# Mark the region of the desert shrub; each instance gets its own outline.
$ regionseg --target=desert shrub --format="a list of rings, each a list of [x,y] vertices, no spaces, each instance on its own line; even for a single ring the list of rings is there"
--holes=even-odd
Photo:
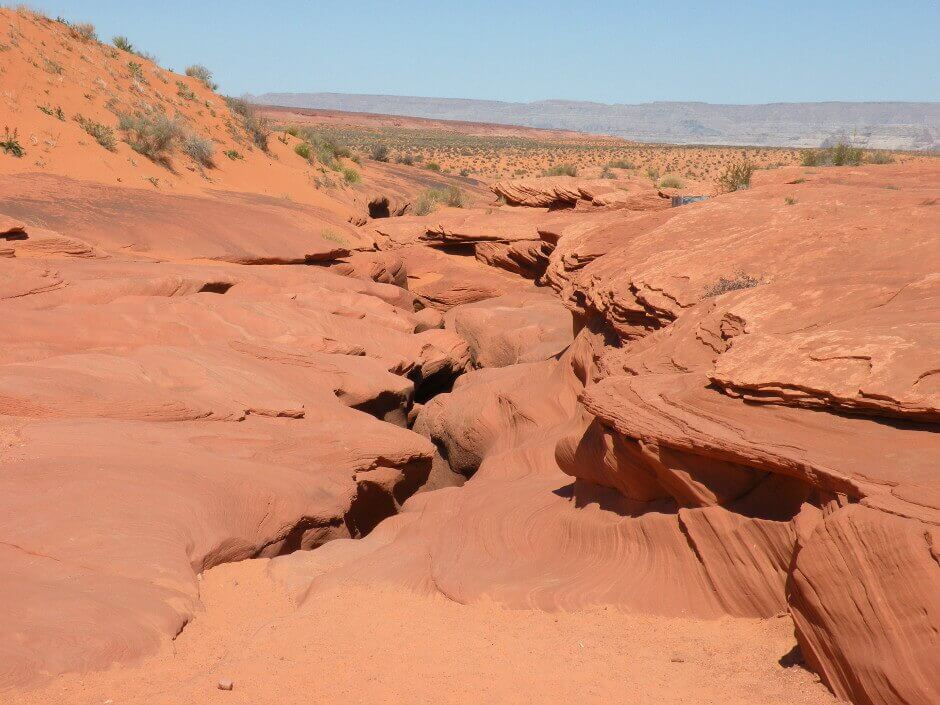
[[[654,182],[658,181],[660,176],[660,172],[658,168],[652,167],[647,167],[646,174],[649,179]]]
[[[802,161],[802,166],[859,166],[863,160],[863,150],[844,143],[840,143],[832,147],[822,148],[818,150],[804,150]]]
[[[190,77],[194,78],[198,80],[211,90],[215,90],[219,87],[212,81],[212,74],[210,70],[204,66],[196,64],[190,66],[185,69],[185,74]]]
[[[95,26],[91,23],[76,23],[69,26],[70,27],[72,34],[78,38],[85,41],[97,41],[98,38]]]
[[[414,213],[417,215],[426,215],[433,211],[438,204],[443,204],[451,207],[462,208],[466,205],[466,196],[462,190],[454,186],[449,186],[444,188],[431,188],[426,190],[420,195],[415,204]]]
[[[736,164],[729,164],[718,178],[716,182],[720,192],[727,193],[749,188],[752,176],[755,169],[754,165],[746,160]]]
[[[11,132],[7,126],[4,130],[4,136],[0,143],[0,148],[5,154],[9,154],[15,157],[20,158],[24,156],[25,152],[18,140],[18,132],[16,128]]]
[[[231,149],[224,152],[225,156],[232,160],[240,160],[244,158],[236,149]]]
[[[270,120],[258,114],[254,106],[245,100],[231,97],[225,97],[226,103],[231,111],[240,117],[243,125],[253,143],[263,151],[268,152],[268,138],[271,132]]]
[[[415,164],[415,159],[413,155],[409,154],[399,154],[396,158],[396,162],[400,164],[411,166]]]
[[[605,179],[616,179],[617,177],[616,175],[609,167],[605,166],[602,170],[600,174],[600,178]]]
[[[722,276],[705,291],[705,298],[712,298],[728,292],[756,287],[762,283],[759,279],[755,278],[750,275],[740,271],[729,278]]]
[[[371,147],[370,156],[374,161],[384,162],[388,162],[389,158],[389,150],[387,146],[380,144],[376,144]]]
[[[181,122],[177,118],[171,119],[162,113],[156,116],[140,116],[120,115],[119,120],[119,128],[127,134],[125,139],[132,149],[154,161],[164,163],[168,163],[169,155],[176,141],[182,138],[183,130]]]
[[[796,203],[796,199],[788,196],[789,197],[785,197],[784,201],[785,205],[793,205]]]
[[[44,58],[44,67],[47,72],[56,75],[60,75],[64,73],[64,69],[61,64],[60,64],[55,61],[48,58]]]
[[[309,161],[311,156],[311,146],[308,142],[303,142],[295,145],[294,150],[296,154],[300,156],[304,159]]]
[[[289,126],[284,129],[285,133],[295,137],[298,137],[300,133],[300,128],[296,126]]]
[[[431,171],[440,172],[441,168],[440,164],[436,162],[428,162],[425,166],[425,168]]]
[[[577,176],[577,167],[571,164],[560,164],[551,167],[543,172],[543,176],[569,176],[573,177]]]
[[[145,81],[142,64],[141,63],[133,61],[128,62],[128,67],[132,77],[137,80],[143,82]]]
[[[214,155],[215,147],[214,143],[210,140],[194,133],[190,133],[184,139],[182,145],[183,152],[190,156],[198,163],[205,167],[210,168],[214,167]]]
[[[627,161],[623,160],[613,160],[608,163],[607,167],[622,169],[631,170],[635,168],[633,164]]]
[[[894,158],[889,152],[877,151],[866,155],[865,162],[872,164],[888,164],[896,162]]]
[[[116,139],[112,128],[84,117],[80,115],[76,115],[74,119],[79,125],[103,147],[113,152],[116,148]]]
[[[322,229],[321,234],[322,238],[336,243],[340,245],[347,245],[348,243],[346,238],[341,234],[337,233],[331,229]]]
[[[342,171],[344,179],[347,184],[352,184],[359,183],[361,180],[360,174],[354,169],[350,168],[343,168]]]
[[[117,49],[131,53],[136,53],[132,43],[128,39],[128,38],[122,35],[117,35],[112,38],[112,43]]]
[[[659,183],[659,187],[664,188],[674,188],[679,189],[683,187],[683,182],[675,176],[665,176]]]

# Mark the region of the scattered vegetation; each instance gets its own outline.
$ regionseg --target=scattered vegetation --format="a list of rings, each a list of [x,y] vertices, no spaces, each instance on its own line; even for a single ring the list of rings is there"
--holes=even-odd
[[[47,115],[55,117],[61,121],[65,121],[66,117],[60,106],[53,108],[47,105],[36,106],[40,108],[38,109]]]
[[[466,196],[462,190],[454,186],[450,186],[443,188],[431,188],[426,190],[420,195],[415,204],[414,211],[415,215],[426,215],[430,213],[440,204],[456,208],[463,208],[466,204]]]
[[[370,156],[374,161],[383,162],[389,162],[389,148],[383,144],[375,144],[370,151]]]
[[[362,180],[359,172],[354,169],[350,168],[343,168],[342,171],[344,179],[347,184],[353,184],[358,183]]]
[[[0,143],[0,148],[6,154],[10,154],[15,157],[20,158],[24,156],[25,152],[20,144],[18,140],[18,132],[16,128],[11,132],[8,127],[4,127],[4,136]]]
[[[311,145],[307,142],[302,142],[295,145],[294,150],[296,154],[300,156],[304,159],[309,161],[311,157]]]
[[[409,153],[401,154],[397,156],[395,161],[400,164],[411,166],[415,164],[417,160],[415,156]]]
[[[136,80],[140,82],[147,82],[143,73],[143,67],[141,63],[134,61],[128,62],[128,66],[131,76]]]
[[[706,290],[705,295],[706,298],[712,298],[733,291],[747,289],[761,285],[762,281],[742,271],[739,271],[729,278],[723,276]]]
[[[171,119],[164,114],[159,114],[155,116],[141,116],[119,115],[119,128],[126,133],[125,141],[137,152],[156,162],[168,165],[170,153],[176,141],[183,137],[183,129],[181,121],[177,118]]]
[[[265,152],[269,150],[268,139],[271,132],[270,120],[260,115],[252,104],[245,100],[231,97],[225,97],[226,103],[231,111],[239,117],[253,144]]]
[[[630,161],[622,160],[613,160],[607,163],[607,167],[611,168],[615,168],[629,170],[635,169],[635,167]]]
[[[232,160],[241,160],[245,158],[241,155],[236,149],[231,149],[224,152],[225,156]]]
[[[601,172],[600,177],[603,179],[616,179],[617,177],[615,173],[606,165]]]
[[[214,143],[210,140],[194,133],[190,133],[184,139],[182,145],[183,152],[189,156],[195,161],[204,167],[209,168],[214,168],[214,157],[215,147]]]
[[[560,164],[552,166],[543,172],[543,176],[569,176],[574,177],[578,175],[577,167],[572,164],[566,164]]]
[[[877,152],[872,152],[867,155],[865,161],[870,164],[880,165],[894,163],[895,159],[893,155],[887,152],[881,151],[875,151]]]
[[[426,164],[425,167],[428,170],[436,172],[441,172],[441,167],[439,163],[431,161]]]
[[[115,151],[116,147],[116,140],[113,129],[103,124],[84,117],[81,115],[76,115],[74,119],[84,130],[88,134],[95,139],[99,145],[110,151]]]
[[[185,82],[179,80],[176,82],[177,88],[177,95],[185,100],[193,101],[197,100],[197,96]]]
[[[788,196],[789,197],[785,197],[784,201],[785,205],[793,205],[796,203],[796,199]]]
[[[746,159],[736,164],[729,164],[716,181],[720,193],[728,193],[749,188],[755,167],[752,163]]]
[[[343,246],[347,245],[347,239],[342,235],[330,229],[323,229],[321,232],[321,237],[326,240],[331,241]]]
[[[213,91],[217,90],[218,85],[212,81],[213,77],[211,71],[203,65],[195,64],[185,68],[185,74],[190,77],[197,79],[208,88]]]
[[[659,183],[659,188],[672,188],[679,189],[683,188],[683,182],[678,178],[674,176],[665,176]]]
[[[660,172],[658,168],[650,166],[652,167],[647,167],[646,171],[646,175],[649,179],[655,183],[660,177]]]

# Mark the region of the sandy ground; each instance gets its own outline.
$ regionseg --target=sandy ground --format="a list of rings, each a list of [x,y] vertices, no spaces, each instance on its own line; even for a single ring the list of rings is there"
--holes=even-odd
[[[323,594],[298,608],[268,576],[264,559],[213,568],[202,577],[202,596],[207,608],[159,655],[132,666],[101,673],[65,676],[42,688],[6,701],[24,705],[118,705],[122,704],[177,705],[220,703],[235,705],[341,703],[349,705],[566,703],[695,704],[814,705],[837,702],[812,674],[799,667],[784,668],[778,662],[794,645],[790,619],[703,621],[653,618],[600,609],[576,613],[513,611],[486,604],[462,605],[388,586],[352,587]],[[232,692],[218,689],[220,678],[234,681]]]

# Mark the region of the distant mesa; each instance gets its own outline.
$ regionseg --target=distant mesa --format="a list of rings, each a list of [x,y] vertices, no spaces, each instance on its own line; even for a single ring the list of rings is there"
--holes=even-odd
[[[850,102],[784,103],[757,105],[727,105],[692,102],[659,102],[643,104],[621,104],[552,100],[523,103],[462,99],[329,93],[266,93],[250,97],[252,101],[277,106],[362,112],[436,119],[494,123],[612,135],[636,141],[683,144],[744,145],[775,147],[814,147],[845,140],[860,148],[940,151],[940,102]]]

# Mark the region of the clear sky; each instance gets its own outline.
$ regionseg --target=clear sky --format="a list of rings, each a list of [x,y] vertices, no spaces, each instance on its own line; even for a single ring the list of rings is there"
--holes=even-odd
[[[295,0],[35,0],[30,4],[50,15],[95,23],[103,40],[120,33],[176,71],[194,62],[212,68],[223,92],[231,94],[274,92],[343,92],[527,101],[552,98],[627,103],[669,100],[744,103],[837,100],[940,100],[940,0],[804,0],[700,3],[602,0],[586,2],[464,0],[460,2]]]

